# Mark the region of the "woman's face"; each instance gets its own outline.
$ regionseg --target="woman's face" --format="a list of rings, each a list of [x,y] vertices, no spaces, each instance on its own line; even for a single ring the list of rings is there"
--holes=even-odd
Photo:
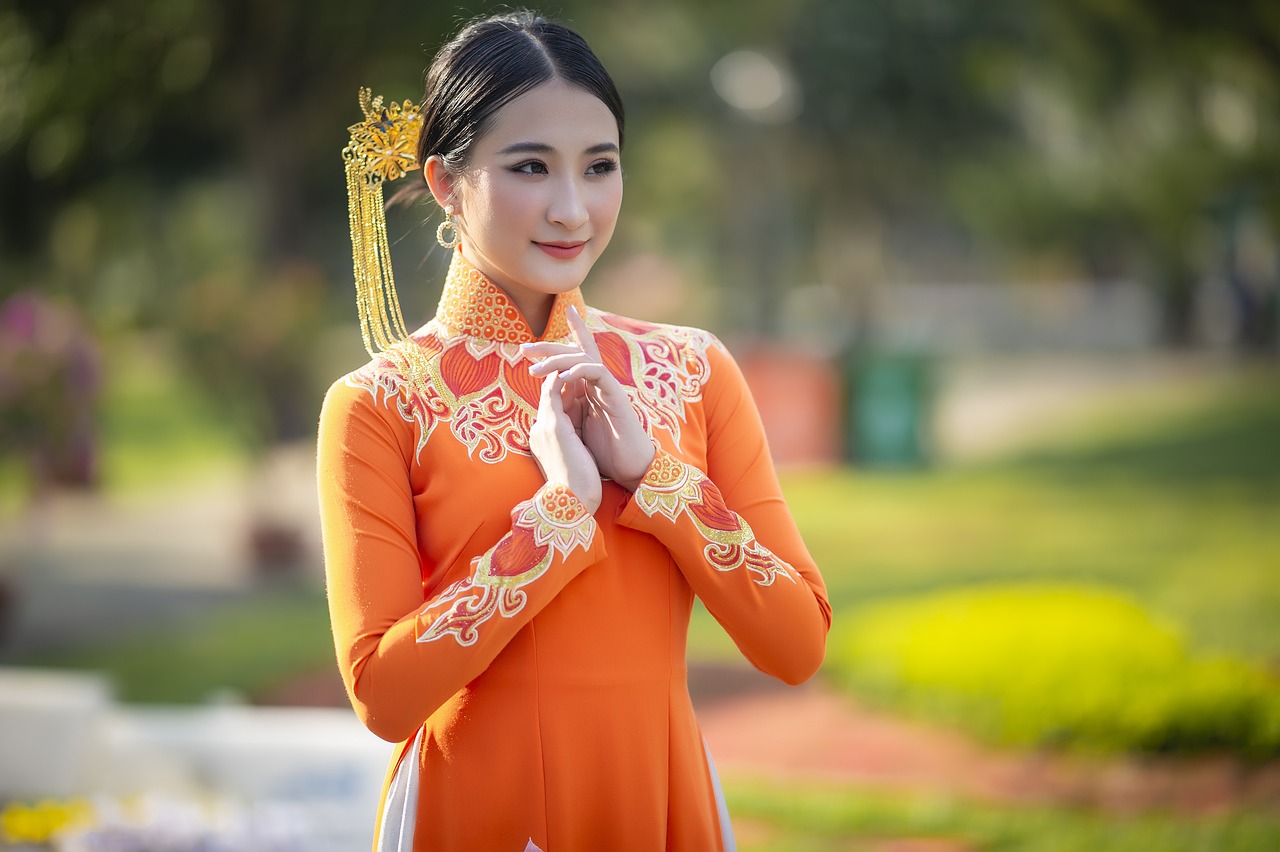
[[[612,237],[623,195],[617,122],[607,106],[591,93],[558,79],[539,85],[499,109],[486,133],[476,141],[468,166],[452,184],[455,212],[460,215],[460,239],[463,256],[511,296],[528,318],[548,309],[551,296],[578,288]]]

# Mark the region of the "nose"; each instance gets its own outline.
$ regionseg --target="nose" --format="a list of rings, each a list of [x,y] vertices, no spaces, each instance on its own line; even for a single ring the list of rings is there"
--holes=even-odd
[[[566,176],[557,182],[547,212],[548,221],[559,225],[570,231],[576,230],[586,224],[589,218],[589,214],[584,196],[584,188],[571,176]]]

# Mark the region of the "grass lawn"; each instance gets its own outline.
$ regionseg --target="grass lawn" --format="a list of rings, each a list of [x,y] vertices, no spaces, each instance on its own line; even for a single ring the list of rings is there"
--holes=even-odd
[[[318,671],[337,671],[325,600],[321,592],[279,589],[225,605],[185,621],[180,629],[141,630],[124,639],[84,648],[41,655],[23,662],[41,666],[94,670],[109,674],[119,700],[139,703],[194,704],[225,694],[249,701],[291,677]]]
[[[238,432],[236,420],[177,371],[172,359],[158,343],[138,345],[113,351],[113,368],[108,370],[100,412],[103,451],[102,462],[103,485],[108,491],[130,493],[195,479],[246,464],[243,442],[247,427]]]

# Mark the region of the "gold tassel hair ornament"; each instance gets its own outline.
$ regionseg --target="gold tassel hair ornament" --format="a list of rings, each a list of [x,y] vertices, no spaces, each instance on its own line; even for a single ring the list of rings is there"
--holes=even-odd
[[[396,180],[418,168],[416,151],[420,132],[421,113],[410,100],[384,106],[382,96],[373,97],[370,88],[360,88],[359,101],[365,120],[349,127],[350,143],[342,150],[347,184],[355,286],[363,343],[371,356],[387,355],[419,388],[424,377],[425,357],[420,348],[409,339],[395,286],[388,242],[383,187],[384,182]]]

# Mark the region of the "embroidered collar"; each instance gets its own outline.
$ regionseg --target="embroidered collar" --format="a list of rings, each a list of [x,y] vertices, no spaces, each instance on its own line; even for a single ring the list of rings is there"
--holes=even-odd
[[[435,319],[452,334],[459,334],[507,343],[521,343],[539,340],[557,340],[571,336],[566,313],[569,304],[575,307],[585,317],[585,305],[579,289],[557,295],[544,333],[541,338],[536,336],[515,304],[505,292],[463,258],[461,251],[455,250],[453,254]]]

